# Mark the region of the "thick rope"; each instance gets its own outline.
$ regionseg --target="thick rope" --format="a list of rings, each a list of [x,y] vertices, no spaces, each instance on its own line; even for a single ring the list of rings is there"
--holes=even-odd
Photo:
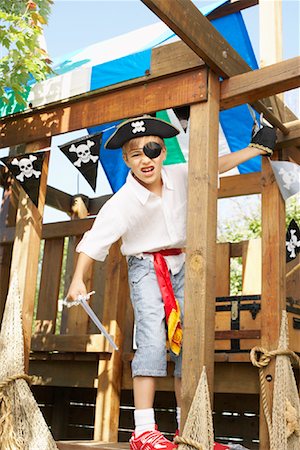
[[[9,384],[17,380],[18,379],[24,379],[30,386],[32,379],[33,378],[24,373],[19,373],[21,374],[18,374],[8,377],[1,382],[0,383],[0,391],[4,390]]]
[[[269,351],[261,347],[256,346],[251,350],[250,355],[250,359],[253,365],[259,368],[259,374],[261,390],[262,398],[263,409],[268,428],[270,439],[271,442],[273,438],[272,427],[272,421],[269,408],[267,396],[265,379],[264,372],[264,368],[267,367],[271,360],[273,358],[279,355],[289,356],[294,363],[294,365],[300,367],[300,359],[297,354],[292,351],[288,349],[280,349]],[[297,432],[296,427],[293,431]]]
[[[22,450],[22,443],[18,441],[14,431],[14,424],[12,414],[12,407],[11,400],[8,395],[7,388],[18,379],[24,379],[29,384],[31,384],[32,377],[31,377],[24,373],[20,373],[9,377],[0,382],[0,447],[9,450]]]
[[[192,439],[188,438],[180,437],[181,436],[176,436],[174,440],[174,443],[177,444],[182,444],[187,445],[193,447],[198,450],[206,450],[203,446],[203,445]]]

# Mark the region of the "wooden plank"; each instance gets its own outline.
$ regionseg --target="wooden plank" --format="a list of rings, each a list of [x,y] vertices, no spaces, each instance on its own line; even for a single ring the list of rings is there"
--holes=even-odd
[[[269,350],[277,349],[280,328],[281,314],[285,307],[286,290],[285,289],[286,280],[285,273],[286,268],[285,259],[285,204],[281,195],[269,162],[266,158],[262,162],[262,273],[261,319],[261,346]],[[272,375],[272,381],[266,383],[268,401],[271,409],[274,383],[275,360],[273,359],[265,371],[265,375]],[[264,419],[264,415],[261,409],[260,431],[261,441],[261,450],[267,450],[269,447],[267,427]]]
[[[216,264],[216,296],[226,296],[230,294],[230,243],[217,243]]]
[[[53,187],[49,186],[47,187],[46,200],[46,204],[51,207],[64,212],[69,213],[71,209],[71,205],[73,196]]]
[[[35,332],[44,334],[55,333],[55,327],[56,321],[58,300],[60,285],[62,261],[63,256],[64,240],[63,238],[57,238],[53,239],[45,240],[41,278],[38,301],[37,311],[35,325]]]
[[[26,142],[46,136],[52,136],[67,132],[115,121],[123,118],[137,116],[146,113],[207,100],[207,73],[206,68],[202,68],[172,76],[168,78],[147,81],[132,87],[116,88],[108,92],[100,92],[92,97],[75,102],[69,102],[26,113],[0,120],[0,131],[1,143],[3,147],[21,142]],[[88,114],[82,113],[89,110]]]
[[[89,317],[85,311],[82,307],[76,307],[68,308],[64,307],[64,312],[68,314],[66,314],[66,327],[65,332],[72,335],[75,334],[81,335],[83,334],[87,334],[88,330],[89,322],[90,321]],[[87,292],[91,292],[93,289],[92,282],[93,284],[94,270],[94,265],[91,265],[89,269],[85,274],[85,283],[87,290]],[[74,263],[73,269],[70,265],[71,272],[73,273],[76,265],[79,254],[76,251],[71,261]],[[74,239],[71,246],[74,246],[74,252],[81,238],[81,236]],[[66,290],[69,287],[65,284]]]
[[[207,103],[191,106],[190,135],[187,230],[187,256],[185,282],[185,315],[183,357],[182,390],[182,425],[183,427],[202,371],[204,365],[207,371],[209,384],[212,393],[214,367],[214,338],[216,248],[217,192],[218,133],[219,121],[219,82],[217,77],[212,71],[209,75],[209,82],[208,89],[209,95]]]
[[[254,295],[261,294],[261,239],[251,239],[251,240],[243,242],[242,266],[243,270],[242,277],[242,295]]]
[[[79,236],[89,230],[94,222],[94,218],[88,218],[84,219],[76,219],[69,221],[61,221],[63,222],[45,224],[43,227],[42,236],[43,239],[47,239],[56,238],[67,236]]]
[[[102,334],[77,335],[48,335],[34,334],[32,337],[31,351],[42,351],[49,352],[53,351],[64,352],[74,352],[111,353],[110,345]]]
[[[285,306],[286,291],[285,284],[285,205],[275,181],[269,161],[262,161],[262,176],[265,182],[262,191],[262,285],[261,308],[261,329],[262,333],[261,344],[264,348],[271,350],[277,347],[280,327],[281,313]],[[259,32],[260,63],[262,67],[282,60],[282,0],[274,1],[261,0],[259,7]],[[259,431],[260,445],[260,450],[267,450],[270,446],[268,427],[264,416],[262,404],[262,396],[260,396],[260,427]],[[275,361],[273,359],[264,373],[272,375],[272,381],[266,383],[268,405],[271,412],[274,385]],[[282,120],[281,112],[275,100],[271,104],[273,111],[277,110]]]
[[[275,149],[276,148],[277,149],[300,146],[300,120],[296,120],[294,121],[285,123],[285,126],[289,134],[285,135],[282,132],[278,131],[278,137],[276,145]]]
[[[15,225],[15,221],[18,204],[18,198],[20,189],[18,184],[10,174],[7,168],[1,165],[3,191],[2,200],[0,208],[0,236],[2,236],[6,228]],[[12,253],[12,245],[0,246],[0,281],[1,279],[0,288],[0,325],[1,323],[3,314],[8,291],[11,259]],[[16,149],[10,149],[9,155],[13,156],[17,153]]]
[[[29,356],[32,327],[36,283],[42,226],[43,211],[45,202],[48,167],[50,152],[46,152],[40,179],[40,183],[38,208],[33,204],[23,189],[20,194],[16,223],[16,236],[13,247],[11,267],[11,275],[16,272],[18,276],[19,288],[23,309],[22,313],[24,340],[24,357],[25,371],[28,371]],[[26,146],[26,152],[30,152],[49,147],[50,142],[48,138],[43,140],[35,142]]]
[[[232,176],[226,176],[220,177],[220,187],[218,191],[218,198],[225,198],[241,196],[245,195],[258,194],[261,192],[261,185],[260,181],[261,173],[259,172],[252,172],[254,173],[236,175]]]
[[[94,439],[101,439],[110,442],[117,441],[120,404],[120,398],[122,374],[122,356],[123,342],[126,326],[125,320],[126,302],[129,298],[127,275],[127,266],[125,258],[121,255],[119,247],[121,243],[117,242],[112,246],[107,261],[104,300],[103,323],[114,337],[115,341],[120,351],[114,351],[109,360],[103,360],[99,361],[98,376],[98,386],[96,402]]]
[[[296,57],[249,72],[233,76],[221,82],[221,86],[220,103],[221,109],[226,109],[246,103],[252,103],[257,100],[299,87],[300,85],[300,57]]]
[[[230,363],[217,363],[215,373],[214,393],[219,393],[248,394],[257,394],[259,391],[259,378],[257,373],[257,369],[250,363],[236,363],[238,364]]]
[[[244,362],[234,362],[234,358],[228,362],[216,362],[215,367],[215,372],[213,392],[217,393],[248,394],[258,394],[259,390],[259,379],[256,368],[249,362],[249,354],[240,356],[248,360]],[[168,363],[168,377],[157,378],[157,391],[174,391],[174,381],[172,375],[173,363]],[[132,389],[132,382],[130,364],[129,362],[125,362],[123,367],[122,384],[122,389]]]
[[[239,241],[241,242],[234,243],[230,243],[230,256],[233,257],[241,257],[243,252],[243,242],[246,242],[244,241]]]
[[[90,388],[97,388],[97,373],[98,361],[74,360],[46,360],[42,361],[36,360],[30,360],[30,369],[29,374],[35,377],[32,384],[42,386],[75,387]]]
[[[259,0],[232,0],[227,3],[224,4],[217,8],[209,14],[206,16],[210,21],[213,20],[223,17],[227,15],[233,14],[240,11],[256,5],[259,3]]]
[[[261,334],[259,330],[224,330],[222,331],[216,331],[215,334],[215,338],[216,340],[235,339],[260,339]]]

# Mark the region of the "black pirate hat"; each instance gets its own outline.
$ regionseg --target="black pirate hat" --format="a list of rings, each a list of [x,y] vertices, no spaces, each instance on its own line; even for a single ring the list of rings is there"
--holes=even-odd
[[[108,149],[118,149],[124,145],[128,141],[137,137],[148,136],[157,136],[163,138],[168,138],[173,137],[179,134],[179,130],[170,123],[158,118],[146,115],[138,117],[129,119],[119,124],[116,130],[105,143],[104,147]]]

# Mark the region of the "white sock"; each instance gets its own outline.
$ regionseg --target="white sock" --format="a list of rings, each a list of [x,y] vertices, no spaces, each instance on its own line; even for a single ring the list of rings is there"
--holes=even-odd
[[[178,430],[180,430],[180,426],[181,412],[181,407],[176,407],[176,416],[178,428]]]
[[[134,413],[135,429],[135,436],[137,437],[139,436],[146,431],[156,430],[155,429],[155,425],[154,410],[153,408],[149,408],[147,409],[135,409]]]

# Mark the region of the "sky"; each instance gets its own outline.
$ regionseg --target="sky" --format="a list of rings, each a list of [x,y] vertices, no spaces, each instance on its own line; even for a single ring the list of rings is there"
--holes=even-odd
[[[159,22],[159,18],[153,13],[139,0],[112,0],[108,1],[100,0],[87,1],[77,0],[55,0],[52,9],[48,24],[44,29],[45,38],[49,55],[53,61],[60,57],[87,46],[128,32],[145,26]],[[300,40],[299,30],[300,14],[300,0],[282,0],[283,10],[283,59],[299,56]],[[90,188],[83,178],[77,174],[76,169],[70,168],[70,181],[64,186],[59,188],[73,195],[79,191],[91,197],[111,192],[99,165],[98,182],[96,195]],[[254,6],[242,12],[257,60],[259,61],[259,25],[258,6]],[[66,178],[60,164],[52,164],[50,159],[49,184],[58,187],[59,181]],[[67,216],[62,213],[54,213],[53,209],[46,207],[44,222],[56,220],[66,220]],[[299,94],[288,93],[285,100],[293,110],[299,114]],[[83,135],[83,131],[53,138],[54,146]],[[215,1],[194,1],[197,7],[202,7]],[[60,155],[62,163],[64,156]]]

